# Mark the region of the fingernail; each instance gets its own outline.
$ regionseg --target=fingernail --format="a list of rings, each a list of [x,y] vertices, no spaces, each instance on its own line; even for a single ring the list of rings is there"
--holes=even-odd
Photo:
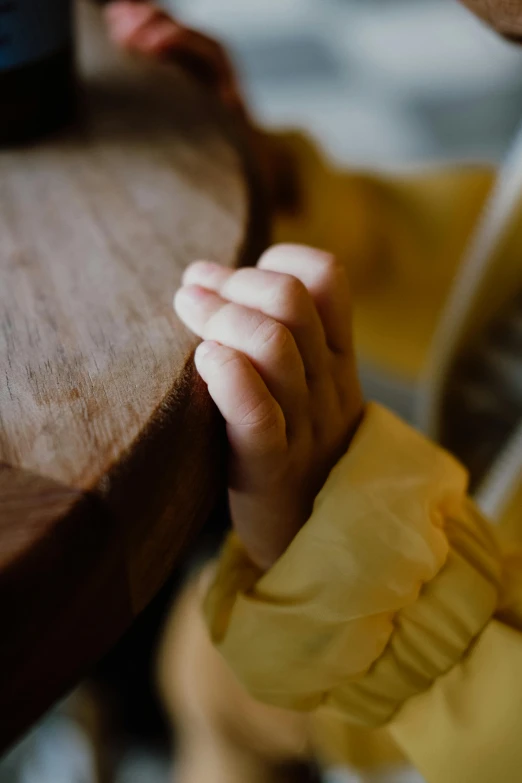
[[[173,308],[177,316],[187,325],[191,327],[191,322],[194,316],[197,305],[192,295],[183,288],[176,292],[173,302]]]
[[[190,285],[192,281],[196,282],[205,278],[209,278],[218,271],[222,270],[221,266],[213,262],[204,260],[197,260],[189,265],[183,274],[182,281],[184,285]]]
[[[196,305],[200,303],[206,292],[201,287],[189,285],[190,286],[184,286],[177,291],[174,298],[174,307],[176,310],[180,307]]]
[[[204,358],[210,354],[219,343],[212,341],[203,341],[197,348],[195,354],[195,361],[197,366],[198,361]]]

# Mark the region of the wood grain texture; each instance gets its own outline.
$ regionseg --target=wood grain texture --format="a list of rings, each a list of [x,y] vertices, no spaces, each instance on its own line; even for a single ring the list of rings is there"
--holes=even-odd
[[[5,745],[112,644],[161,586],[188,541],[207,516],[222,485],[224,455],[218,418],[192,366],[195,339],[176,321],[170,302],[188,261],[208,257],[231,266],[252,261],[265,243],[264,216],[254,174],[233,126],[203,92],[171,67],[132,62],[113,50],[105,39],[98,10],[81,5],[79,11],[83,112],[78,127],[35,147],[0,153],[0,610],[2,622],[0,645],[0,741]]]

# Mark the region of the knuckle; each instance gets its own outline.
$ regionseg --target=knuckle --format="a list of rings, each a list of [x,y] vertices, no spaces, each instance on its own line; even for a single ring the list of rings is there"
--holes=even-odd
[[[317,260],[322,272],[323,276],[333,280],[337,280],[346,278],[346,274],[343,266],[335,255],[328,253],[320,253]]]
[[[277,321],[267,318],[262,321],[256,329],[253,336],[260,349],[263,354],[269,354],[272,356],[282,357],[286,356],[290,349],[292,337],[289,331],[284,325]]]
[[[308,292],[304,284],[296,277],[289,275],[283,275],[281,281],[281,297],[284,303],[286,303],[290,305],[301,304],[308,298]]]
[[[345,299],[348,307],[350,303],[350,285],[347,273],[343,264],[333,255],[329,255],[324,257],[321,263],[321,268],[318,277],[322,281],[322,285],[326,287],[333,293],[337,292],[337,295]]]
[[[335,256],[327,251],[305,245],[286,243],[274,245],[263,253],[258,263],[261,268],[268,268],[277,271],[279,265],[286,266],[287,259],[299,260],[307,265],[314,265],[327,269],[332,268],[336,269],[340,264]]]
[[[217,339],[222,331],[233,327],[236,316],[236,309],[233,304],[226,302],[221,304],[214,311],[210,313],[206,321],[204,333],[204,337],[208,340]]]
[[[224,379],[233,380],[236,376],[243,371],[248,360],[240,352],[225,346],[220,345],[213,348],[209,351],[208,356],[209,362],[207,367],[208,379],[209,385],[213,391],[220,387],[215,384],[221,385]]]
[[[247,428],[257,435],[266,434],[272,431],[274,435],[280,435],[284,433],[284,421],[282,413],[273,399],[263,399],[254,401],[248,400],[239,408],[238,415],[238,426]]]
[[[233,373],[244,368],[248,361],[244,355],[233,349],[226,349],[222,348],[219,352],[219,357],[216,363],[216,372],[222,373],[225,372]]]
[[[304,284],[298,279],[290,275],[281,275],[281,279],[274,288],[273,297],[275,309],[283,317],[294,319],[299,313],[308,308],[310,296]]]
[[[257,266],[261,268],[272,268],[277,267],[278,262],[285,257],[288,249],[288,246],[284,244],[277,244],[270,247],[263,252],[258,262]]]

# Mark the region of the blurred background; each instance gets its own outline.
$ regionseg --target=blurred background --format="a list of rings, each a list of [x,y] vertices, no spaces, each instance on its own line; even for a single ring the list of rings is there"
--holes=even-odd
[[[226,42],[235,58],[250,100],[260,120],[269,125],[296,125],[307,128],[337,159],[350,165],[394,168],[406,165],[452,159],[499,159],[515,130],[522,108],[522,51],[500,39],[482,25],[455,0],[176,0],[174,7],[184,19]]]
[[[522,115],[522,53],[484,28],[454,0],[176,0],[170,5],[182,20],[219,38],[230,47],[252,107],[260,122],[271,127],[302,127],[320,142],[334,160],[351,167],[393,170],[456,160],[500,161]],[[151,651],[165,604],[159,601],[133,631],[116,660],[121,687],[115,696],[122,734],[111,752],[117,760],[116,783],[165,783],[170,780],[169,739],[149,692],[153,662]],[[70,699],[50,714],[0,764],[0,783],[98,783],[96,764],[78,720],[70,718]],[[100,676],[115,677],[109,660]]]

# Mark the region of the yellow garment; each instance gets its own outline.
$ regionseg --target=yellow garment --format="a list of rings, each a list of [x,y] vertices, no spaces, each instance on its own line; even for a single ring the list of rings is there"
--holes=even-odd
[[[354,295],[354,333],[359,356],[366,362],[411,382],[416,381],[424,365],[436,327],[463,254],[495,179],[495,171],[489,166],[452,166],[407,174],[382,176],[340,170],[331,165],[303,135],[289,133],[278,137],[277,142],[292,157],[297,174],[301,201],[294,213],[275,215],[273,237],[276,242],[297,242],[327,249],[341,260],[348,271]],[[518,234],[513,247],[518,247],[520,238]]]
[[[521,477],[520,485],[509,502],[503,513],[500,533],[505,541],[507,546],[511,546],[514,548],[522,547],[522,479]]]
[[[520,491],[507,511],[505,528],[498,530],[498,544],[466,496],[466,472],[451,458],[376,406],[370,406],[364,424],[349,452],[333,472],[318,501],[311,519],[276,566],[264,577],[248,560],[233,536],[224,551],[218,576],[207,600],[207,615],[214,639],[248,688],[262,700],[295,709],[312,710],[317,754],[327,764],[371,767],[411,758],[431,783],[514,781],[522,779],[522,745],[517,739],[522,726],[522,498]],[[462,257],[492,189],[496,173],[487,167],[459,167],[387,178],[336,170],[298,133],[278,138],[294,160],[302,199],[295,213],[275,215],[274,240],[307,243],[333,251],[347,266],[354,296],[354,329],[358,358],[392,376],[416,383],[422,371]],[[519,251],[522,234],[522,220],[514,213],[509,231],[498,249],[495,277],[486,281],[496,303],[520,278]]]
[[[312,516],[274,567],[263,576],[249,561],[236,537],[230,537],[205,607],[212,637],[242,682],[258,699],[288,709],[318,711],[318,721],[334,720],[362,728],[386,727],[395,741],[431,783],[480,783],[520,781],[522,766],[522,576],[521,556],[504,556],[488,524],[481,518],[466,494],[466,473],[453,458],[378,406],[371,404],[347,454],[336,466],[316,502]]]

